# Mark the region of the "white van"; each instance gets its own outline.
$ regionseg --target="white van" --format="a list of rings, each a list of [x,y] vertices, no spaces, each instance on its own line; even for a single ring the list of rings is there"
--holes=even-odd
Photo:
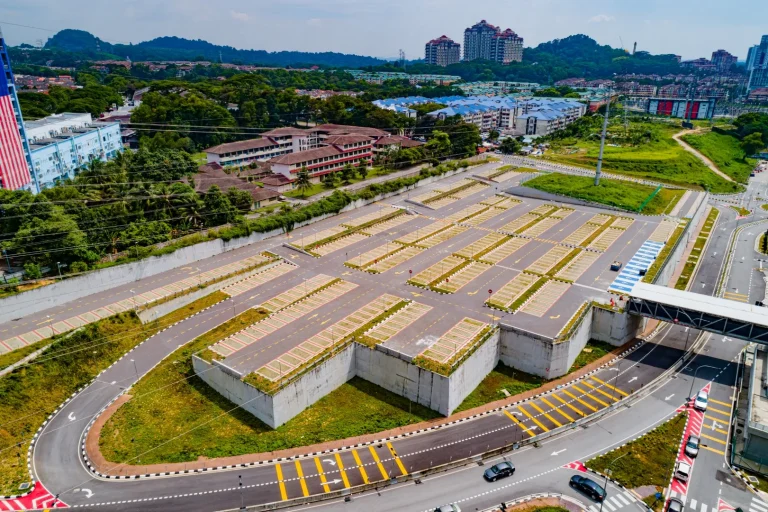
[[[675,466],[674,477],[679,480],[683,482],[687,482],[690,475],[691,467],[689,464],[682,461],[678,461]]]

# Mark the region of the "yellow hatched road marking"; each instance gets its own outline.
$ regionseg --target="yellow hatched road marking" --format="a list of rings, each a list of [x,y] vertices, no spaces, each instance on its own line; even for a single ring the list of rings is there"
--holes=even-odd
[[[563,404],[565,405],[583,417],[587,415],[586,414],[568,402],[564,400],[559,396],[553,392],[552,396]]]
[[[545,432],[549,431],[550,430],[546,427],[532,415],[525,409],[521,405],[516,408],[522,412],[538,426]]]
[[[723,451],[719,450],[703,445],[701,445],[701,448],[711,451],[720,455],[725,455],[725,453]]]
[[[509,417],[515,424],[530,436],[532,437],[536,434],[533,434],[531,430],[527,428],[513,415],[506,410],[504,410],[505,415]]]
[[[305,497],[310,496],[307,488],[306,482],[304,478],[302,468],[299,461],[295,459],[295,464],[300,483],[303,495]]]
[[[721,444],[726,444],[726,441],[709,436],[705,434],[701,433],[700,436],[709,440],[714,441]]]
[[[382,464],[378,455],[373,447],[369,445],[369,449],[379,469],[384,480],[388,480],[390,478],[389,477],[383,465]]]
[[[335,457],[345,488],[349,488],[350,486],[347,476],[346,472],[345,472],[343,463],[339,454],[340,453],[335,453]]]
[[[601,400],[595,397],[589,393],[587,391],[580,388],[574,384],[570,387],[578,391],[583,395],[588,397],[594,401],[606,407],[608,406],[608,404]]]
[[[540,413],[542,414],[556,425],[559,427],[563,425],[560,422],[556,420],[547,413],[546,413],[538,406],[533,402],[530,402],[530,405]]]
[[[573,418],[563,411],[556,407],[550,402],[545,398],[542,397],[541,400],[559,414],[566,418],[567,419],[571,422],[575,421]]]
[[[584,384],[592,389],[605,396],[611,400],[615,401],[619,400],[614,396],[602,390],[586,381],[584,381]]]
[[[597,382],[610,389],[615,391],[623,396],[629,396],[629,394],[616,387],[613,386],[593,376],[589,378]]]
[[[585,402],[571,393],[567,390],[563,390],[563,394],[564,393],[581,404],[593,411],[593,412],[597,412],[597,408]]]
[[[707,412],[714,412],[718,414],[720,414],[727,417],[730,417],[730,412],[720,410],[715,408],[709,407],[708,406]]]
[[[408,475],[407,471],[404,466],[391,443],[392,442],[386,442],[387,446],[403,476]]]
[[[712,416],[705,414],[703,417],[714,422],[723,422],[724,420],[720,418],[716,418]]]
[[[275,465],[280,491],[281,499],[284,501],[288,499],[286,490],[285,485],[283,481],[283,476],[282,469],[279,463]]]
[[[731,408],[732,405],[733,404],[720,401],[713,399],[710,396],[709,400],[710,402],[725,406],[729,408]]]
[[[324,492],[330,492],[330,488],[327,483],[327,480],[320,461],[318,458],[314,458],[315,462],[317,471],[321,481]]]
[[[360,471],[364,483],[366,484],[370,483],[365,469],[361,461],[357,452],[357,450],[353,449],[352,452],[356,463]]]
[[[717,428],[713,428],[713,430],[719,433],[726,435],[728,435],[728,432],[724,430]]]

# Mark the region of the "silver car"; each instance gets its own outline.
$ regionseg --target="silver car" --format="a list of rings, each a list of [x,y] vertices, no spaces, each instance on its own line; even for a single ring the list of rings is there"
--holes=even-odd
[[[447,505],[446,505],[436,508],[434,512],[461,512],[460,508],[457,505],[451,504]]]
[[[700,438],[694,435],[690,435],[686,443],[685,448],[685,454],[694,459],[698,454],[700,445]]]

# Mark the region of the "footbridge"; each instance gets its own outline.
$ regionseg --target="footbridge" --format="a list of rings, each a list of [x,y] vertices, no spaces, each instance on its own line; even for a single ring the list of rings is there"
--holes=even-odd
[[[629,293],[630,298],[627,306],[629,313],[659,320],[678,324],[747,341],[768,345],[768,308],[726,299],[708,296],[641,282],[637,282]]]

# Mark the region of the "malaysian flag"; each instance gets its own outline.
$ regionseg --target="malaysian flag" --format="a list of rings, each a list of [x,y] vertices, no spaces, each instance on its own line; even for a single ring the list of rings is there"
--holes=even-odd
[[[22,143],[20,130],[18,126],[12,101],[12,92],[9,88],[7,76],[5,69],[0,68],[0,187],[13,190],[18,189],[30,182],[31,178]],[[0,53],[5,51],[4,41],[0,39]]]

